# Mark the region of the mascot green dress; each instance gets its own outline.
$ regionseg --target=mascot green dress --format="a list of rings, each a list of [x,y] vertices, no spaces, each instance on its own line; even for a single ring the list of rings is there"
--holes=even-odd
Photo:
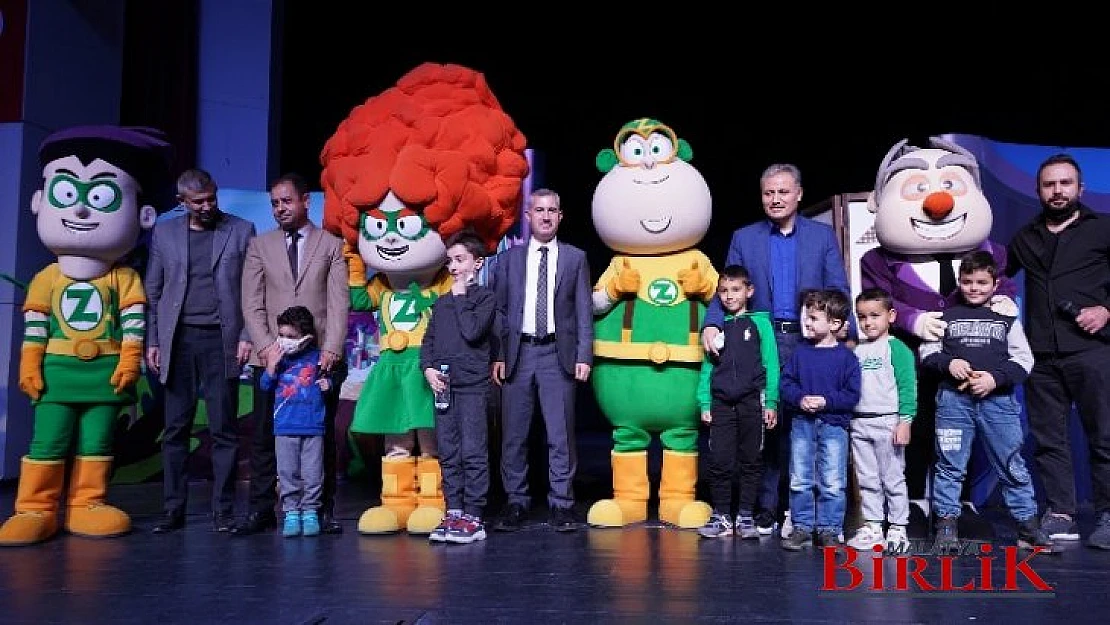
[[[491,251],[516,221],[522,197],[522,182],[530,170],[525,155],[525,138],[502,108],[481,74],[463,66],[424,63],[403,76],[395,86],[356,107],[328,141],[322,153],[325,228],[345,239],[352,310],[379,312],[381,356],[365,382],[355,408],[351,431],[357,435],[383,435],[387,454],[382,459],[382,505],[367,509],[359,519],[358,532],[369,536],[406,530],[410,534],[429,534],[439,524],[445,510],[434,432],[435,416],[432,394],[419,365],[419,354],[434,302],[451,288],[452,280],[446,269],[445,239],[466,227],[476,231]]]
[[[708,230],[712,211],[711,195],[703,177],[689,162],[693,150],[668,127],[653,119],[638,119],[623,126],[612,147],[598,154],[596,166],[605,174],[594,192],[591,218],[600,237],[616,254],[595,285],[595,366],[592,374],[594,391],[602,412],[614,426],[612,460],[613,498],[596,502],[588,512],[588,523],[600,527],[617,527],[646,520],[649,489],[647,449],[654,435],[658,435],[664,449],[659,490],[659,519],[680,528],[700,528],[712,512],[708,505],[695,499],[698,462],[699,409],[696,396],[703,353],[699,333],[706,306],[715,293],[718,275],[707,256],[695,248]]]
[[[65,530],[76,535],[98,538],[124,535],[132,527],[127,513],[104,503],[112,465],[114,427],[121,410],[136,402],[135,385],[141,373],[146,298],[138,272],[119,263],[136,245],[141,231],[152,227],[158,215],[147,199],[168,183],[170,148],[158,130],[109,126],[88,126],[62,130],[46,138],[38,153],[45,185],[32,196],[31,211],[36,215],[38,236],[58,260],[36,274],[28,288],[24,307],[24,332],[19,371],[19,387],[33,400],[35,419],[30,449],[22,464],[14,515],[0,527],[0,545],[26,545],[46,540],[58,531],[58,510],[70,461]]]

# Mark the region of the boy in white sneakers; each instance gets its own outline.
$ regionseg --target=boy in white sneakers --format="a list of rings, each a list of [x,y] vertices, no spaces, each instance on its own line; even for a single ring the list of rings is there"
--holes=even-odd
[[[905,448],[910,441],[911,425],[916,412],[917,396],[916,364],[913,352],[899,339],[890,335],[889,329],[897,314],[890,294],[880,288],[865,289],[856,299],[856,311],[861,342],[853,349],[861,368],[861,394],[850,427],[852,459],[861,497],[862,514],[865,522],[848,542],[849,546],[862,551],[872,550],[877,544],[897,553],[909,548],[906,527],[909,515],[909,504],[905,473]],[[883,519],[890,524],[884,535]]]

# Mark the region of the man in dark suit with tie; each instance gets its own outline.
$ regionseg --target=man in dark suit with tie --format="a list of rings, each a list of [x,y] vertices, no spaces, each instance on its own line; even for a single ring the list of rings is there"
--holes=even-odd
[[[575,531],[573,482],[577,465],[575,431],[575,384],[587,381],[592,363],[593,334],[589,267],[583,250],[555,239],[562,216],[558,194],[546,188],[532,192],[525,215],[532,232],[528,243],[508,250],[498,265],[494,281],[501,324],[501,338],[493,367],[494,381],[503,385],[503,431],[501,474],[508,500],[506,511],[494,529],[507,532],[521,528],[529,509],[527,444],[534,405],[538,400],[548,436],[551,525],[558,531]]]

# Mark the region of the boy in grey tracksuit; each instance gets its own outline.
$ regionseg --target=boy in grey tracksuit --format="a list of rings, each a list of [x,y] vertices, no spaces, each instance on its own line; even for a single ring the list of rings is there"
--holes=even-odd
[[[917,396],[916,364],[913,352],[899,339],[890,335],[889,329],[896,316],[891,295],[878,288],[864,290],[856,299],[856,311],[861,342],[853,349],[861,367],[861,398],[856,407],[850,430],[852,459],[860,491],[862,512],[865,522],[847,545],[859,550],[871,550],[878,544],[897,551],[909,546],[906,531],[909,514],[909,503],[905,475],[905,447],[910,441],[910,427],[916,412]],[[883,519],[890,524],[884,535]]]

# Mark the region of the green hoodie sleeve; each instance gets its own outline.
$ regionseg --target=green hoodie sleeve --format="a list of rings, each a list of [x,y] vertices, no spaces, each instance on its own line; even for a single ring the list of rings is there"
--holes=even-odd
[[[715,366],[709,353],[704,354],[696,394],[697,401],[699,406],[699,413],[709,411],[711,407],[711,377]]]
[[[770,321],[770,314],[762,311],[749,314],[759,333],[761,353],[763,364],[766,370],[766,384],[764,394],[765,408],[777,410],[779,401],[780,367],[779,356],[773,328]]]
[[[901,420],[911,423],[916,415],[917,399],[917,378],[915,358],[911,350],[898,338],[890,337],[889,341],[892,365],[898,393],[898,410]]]

